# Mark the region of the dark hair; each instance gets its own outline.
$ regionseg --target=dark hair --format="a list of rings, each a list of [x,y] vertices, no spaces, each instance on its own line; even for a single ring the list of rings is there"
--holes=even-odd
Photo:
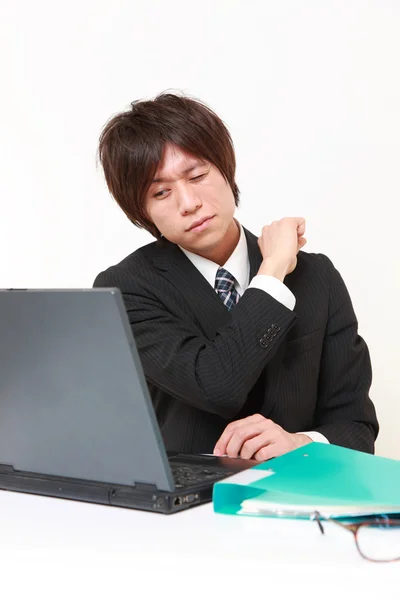
[[[99,144],[99,156],[109,191],[130,220],[137,226],[145,229],[157,238],[161,237],[159,230],[149,219],[144,206],[144,200],[158,167],[165,144],[169,142],[198,157],[207,160],[217,167],[232,189],[236,206],[239,204],[239,190],[235,182],[236,163],[232,139],[224,123],[209,107],[197,100],[169,93],[164,93],[149,101],[140,100],[131,103],[131,109],[116,115],[106,124],[101,134]]]

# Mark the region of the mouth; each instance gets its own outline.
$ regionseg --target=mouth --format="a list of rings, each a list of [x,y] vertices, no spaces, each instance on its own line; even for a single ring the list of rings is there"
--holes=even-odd
[[[186,231],[193,232],[200,232],[206,229],[214,217],[214,215],[208,217],[206,217],[194,222],[190,228]]]

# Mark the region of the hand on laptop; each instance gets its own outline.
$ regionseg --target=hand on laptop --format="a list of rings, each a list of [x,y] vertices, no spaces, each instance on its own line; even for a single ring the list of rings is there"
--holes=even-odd
[[[253,458],[260,461],[264,461],[281,455],[311,442],[311,438],[304,434],[292,434],[287,432],[281,427],[272,421],[259,414],[256,414],[230,423],[225,429],[215,446],[214,451],[214,455],[227,455],[234,458],[239,457],[246,459]]]

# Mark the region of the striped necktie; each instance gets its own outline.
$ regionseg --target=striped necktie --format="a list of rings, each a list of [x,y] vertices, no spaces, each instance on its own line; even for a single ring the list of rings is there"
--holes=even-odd
[[[217,272],[215,282],[215,290],[221,298],[226,307],[230,310],[236,305],[239,300],[239,295],[235,287],[235,280],[233,276],[226,270],[220,267]]]

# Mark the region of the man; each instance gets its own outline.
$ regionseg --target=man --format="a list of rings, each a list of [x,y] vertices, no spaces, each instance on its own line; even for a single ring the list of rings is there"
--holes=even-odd
[[[240,197],[235,180],[235,157],[231,137],[219,117],[199,101],[166,93],[151,101],[132,102],[131,109],[112,118],[101,133],[99,153],[109,190],[130,220],[154,235],[156,241],[141,248],[95,278],[95,287],[117,287],[121,289],[167,450],[195,453],[211,453],[265,460],[317,440],[373,453],[378,426],[374,407],[368,395],[371,382],[371,367],[367,346],[357,332],[357,322],[345,284],[327,256],[300,252],[305,243],[305,221],[301,218],[287,218],[264,227],[259,240],[237,222],[233,216]]]

